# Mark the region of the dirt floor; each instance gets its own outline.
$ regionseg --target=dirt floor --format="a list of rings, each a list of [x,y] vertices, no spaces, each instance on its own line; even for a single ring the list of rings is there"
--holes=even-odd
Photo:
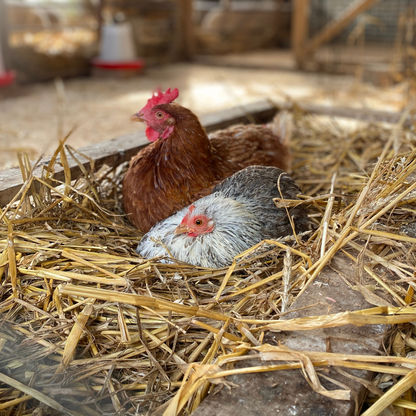
[[[133,132],[145,127],[140,123],[131,123],[130,116],[142,108],[153,91],[159,86],[163,89],[177,87],[181,91],[177,102],[191,109],[198,115],[267,98],[283,100],[287,98],[302,102],[313,102],[328,105],[338,105],[401,111],[406,101],[407,86],[403,84],[383,89],[358,82],[354,77],[275,70],[245,69],[181,63],[162,67],[148,69],[143,75],[127,79],[102,78],[94,77],[65,80],[63,89],[53,82],[22,86],[15,86],[9,90],[0,90],[0,168],[3,169],[17,164],[16,152],[23,151],[28,152],[32,160],[43,154],[50,154],[57,146],[58,138],[75,128],[67,143],[77,148]]]

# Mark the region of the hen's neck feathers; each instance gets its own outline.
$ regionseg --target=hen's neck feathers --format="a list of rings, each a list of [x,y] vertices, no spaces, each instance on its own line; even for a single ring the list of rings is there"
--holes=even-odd
[[[193,188],[203,188],[211,186],[213,182],[219,179],[221,175],[217,168],[212,157],[212,150],[210,142],[204,129],[195,115],[189,110],[178,105],[167,105],[157,106],[166,109],[175,119],[175,123],[173,132],[167,139],[158,141],[159,148],[155,155],[155,179],[160,187],[175,191],[180,187],[186,194],[195,192],[195,189],[185,189],[190,186],[188,185],[183,189],[184,185],[188,183],[191,175]],[[168,171],[172,175],[167,175]],[[165,184],[160,182],[165,180]]]
[[[166,108],[175,119],[174,129],[171,135],[165,140],[161,140],[160,153],[158,160],[162,164],[166,161],[175,161],[187,167],[195,167],[203,169],[213,170],[212,161],[212,149],[207,134],[197,118],[191,111],[179,106],[174,106],[175,111],[172,111],[169,105],[161,105],[160,108]]]

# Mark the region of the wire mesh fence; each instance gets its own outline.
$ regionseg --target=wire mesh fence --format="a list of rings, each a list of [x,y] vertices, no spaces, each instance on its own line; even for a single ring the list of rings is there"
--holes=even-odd
[[[395,71],[415,71],[414,64],[416,24],[416,0],[380,0],[376,4],[353,20],[348,26],[317,51],[314,58],[321,66],[339,70],[341,66],[356,65],[370,65],[377,68]],[[311,38],[315,35],[344,11],[352,4],[349,0],[310,0],[309,34]]]

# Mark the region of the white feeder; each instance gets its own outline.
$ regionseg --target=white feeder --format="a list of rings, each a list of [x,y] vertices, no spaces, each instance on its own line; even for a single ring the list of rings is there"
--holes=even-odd
[[[128,22],[122,23],[108,23],[102,26],[101,32],[100,53],[99,57],[92,60],[92,64],[95,68],[94,73],[99,75],[134,76],[143,69],[144,65],[143,61],[137,57],[133,39],[132,25]]]
[[[122,23],[106,24],[102,26],[101,37],[100,54],[99,59],[103,61],[112,62],[126,62],[133,61],[137,58],[133,41],[133,36],[131,24],[127,21]]]

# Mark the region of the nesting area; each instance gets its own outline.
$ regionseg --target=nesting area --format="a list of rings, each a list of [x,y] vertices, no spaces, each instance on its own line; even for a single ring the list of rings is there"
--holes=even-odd
[[[315,229],[302,237],[265,242],[238,256],[228,269],[203,269],[179,263],[165,264],[158,259],[142,260],[134,251],[142,235],[127,222],[121,207],[121,181],[127,165],[95,167],[92,159],[88,168],[78,163],[83,173],[79,179],[72,181],[67,156],[79,158],[79,153],[62,141],[48,166],[44,166],[42,178],[33,177],[27,155],[20,155],[20,166],[25,184],[17,196],[1,211],[0,272],[2,278],[0,306],[2,317],[0,332],[0,414],[33,415],[133,415],[140,414],[189,415],[218,384],[233,388],[225,377],[236,373],[265,371],[263,367],[234,368],[233,364],[248,353],[273,362],[266,370],[276,371],[302,368],[312,390],[343,401],[350,396],[344,386],[333,386],[333,390],[325,391],[320,382],[320,372],[328,366],[369,370],[379,375],[365,387],[371,391],[365,416],[375,415],[391,404],[403,408],[416,408],[406,396],[416,381],[416,313],[413,308],[416,230],[415,133],[407,110],[397,125],[358,123],[346,125],[333,119],[308,115],[295,108],[293,112],[293,176],[303,190],[302,202],[275,200],[278,205],[288,208],[300,202],[308,207]],[[375,307],[369,309],[295,319],[280,320],[336,254],[343,252],[356,263],[356,281],[347,282]],[[271,346],[264,341],[266,331],[292,331],[342,326],[347,324],[360,325],[375,324],[393,325],[386,336],[383,355],[345,355],[304,351],[300,353],[281,346]],[[59,182],[51,177],[58,162],[65,170],[65,182]],[[361,277],[364,270],[373,280],[372,284],[362,284]]]
[[[18,71],[19,80],[23,82],[34,81],[46,81],[61,76],[84,76],[89,73],[88,59],[95,54],[97,49],[96,42],[96,34],[91,30],[79,28],[75,28],[59,32],[43,30],[34,34],[28,33],[14,33],[10,38],[10,44],[12,52],[10,58],[13,63],[13,67]]]

